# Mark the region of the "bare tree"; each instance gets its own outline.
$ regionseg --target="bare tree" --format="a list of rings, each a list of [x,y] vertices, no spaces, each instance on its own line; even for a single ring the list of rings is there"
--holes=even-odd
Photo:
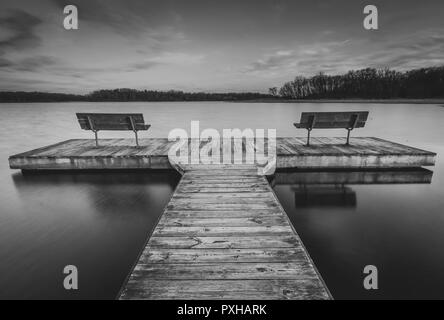
[[[269,88],[269,94],[273,96],[277,96],[278,94],[278,88],[276,87],[271,87],[273,88]]]
[[[436,67],[418,69],[405,72],[400,72],[388,69],[378,69],[368,68],[360,70],[351,70],[345,74],[332,76],[321,73],[309,78],[303,77],[297,77],[292,81],[285,83],[279,90],[280,95],[285,98],[298,99],[321,99],[325,98],[330,99],[360,98],[369,99],[410,98],[422,99],[423,98],[440,98],[444,97],[444,66]]]

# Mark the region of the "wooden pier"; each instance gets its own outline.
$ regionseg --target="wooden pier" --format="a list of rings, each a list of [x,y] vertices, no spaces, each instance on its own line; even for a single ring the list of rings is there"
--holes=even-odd
[[[100,140],[100,147],[96,147],[94,140],[82,139],[74,139],[15,155],[8,158],[11,169],[34,170],[67,170],[90,169],[172,169],[168,156],[168,151],[174,143],[162,138],[153,139],[139,139],[140,147],[134,146],[134,141],[130,139],[106,139]],[[276,146],[277,162],[277,168],[383,168],[416,167],[430,166],[434,165],[436,153],[434,153],[376,138],[350,138],[350,146],[344,145],[346,138],[312,138],[310,147],[305,145],[305,138],[290,137],[292,138],[277,138]],[[245,154],[247,148],[245,140],[242,140],[242,149]],[[224,152],[221,141],[221,155]],[[206,142],[201,142],[200,147],[204,146]]]
[[[121,292],[119,299],[330,299],[331,295],[265,177],[259,175],[256,165],[205,165],[187,166],[169,163],[168,152],[173,143],[165,139],[140,139],[140,147],[133,147],[134,141],[127,139],[104,139],[97,148],[94,140],[74,139],[9,157],[11,169],[32,170],[158,169],[177,169],[184,175],[148,241]],[[415,168],[434,165],[436,154],[426,151],[376,138],[350,138],[350,145],[344,145],[345,138],[312,138],[310,146],[306,146],[304,138],[278,138],[276,144],[276,167],[323,170],[335,168],[357,170],[374,168],[379,169]],[[371,173],[347,173],[340,177],[328,173],[300,174],[296,173],[288,178],[276,176],[274,183],[303,183],[307,181],[320,181],[325,183],[372,182],[383,183],[387,181],[402,183],[410,179],[418,183],[426,183],[431,180],[431,174],[424,172],[417,174],[406,170],[400,175],[395,170],[383,175]],[[237,146],[246,158],[248,143],[243,140]],[[221,140],[221,156],[225,157],[223,144]],[[189,140],[190,151],[194,144]],[[205,142],[196,145],[201,149]]]
[[[317,272],[298,236],[264,176],[258,176],[256,167],[240,165],[230,166],[208,166],[203,169],[198,166],[185,168],[183,177],[140,257],[121,295],[121,299],[330,299],[330,295],[320,276]]]

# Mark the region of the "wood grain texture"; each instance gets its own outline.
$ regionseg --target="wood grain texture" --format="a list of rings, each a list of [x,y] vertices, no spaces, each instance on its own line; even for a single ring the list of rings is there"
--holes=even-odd
[[[328,297],[322,284],[316,279],[307,279],[295,280],[291,279],[257,280],[242,279],[236,280],[173,280],[156,280],[150,277],[143,277],[139,279],[134,277],[128,283],[127,288],[122,294],[121,299],[125,300],[137,297],[137,299],[162,300],[171,299],[194,300],[265,300],[301,300],[305,299],[316,300],[326,299]]]
[[[301,242],[276,198],[265,177],[256,175],[257,169],[232,166],[222,168],[203,166],[201,170],[195,166],[186,168],[183,177],[121,292],[120,299],[300,299],[330,299],[330,295]],[[213,183],[222,179],[229,176],[229,183]],[[248,178],[249,182],[239,182]],[[196,178],[199,182],[196,187]]]

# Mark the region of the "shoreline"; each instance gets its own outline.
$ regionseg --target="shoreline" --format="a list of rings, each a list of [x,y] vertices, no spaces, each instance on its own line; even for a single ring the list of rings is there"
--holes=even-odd
[[[75,101],[77,100],[69,101],[24,101],[10,102],[0,101],[0,104],[17,104],[40,103],[74,103],[78,102],[83,103],[106,103],[104,102],[113,103],[138,103],[142,102],[157,103],[163,103],[167,102],[172,103],[192,103],[215,102],[238,103],[310,103],[357,103],[380,104],[444,104],[444,98],[439,99],[312,99],[302,100],[280,99],[265,99],[243,100],[192,100],[194,101],[186,100],[179,101],[177,100],[149,101]]]
[[[317,99],[297,100],[281,99],[261,100],[239,101],[231,101],[236,102],[267,103],[358,103],[381,104],[444,104],[444,98],[440,99]]]

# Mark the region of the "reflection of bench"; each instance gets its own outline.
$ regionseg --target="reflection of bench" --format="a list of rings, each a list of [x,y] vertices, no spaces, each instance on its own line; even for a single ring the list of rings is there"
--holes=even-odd
[[[357,206],[357,196],[355,191],[348,187],[341,185],[301,185],[291,190],[294,190],[295,202],[295,208],[310,208],[331,207],[354,208]]]
[[[98,113],[76,113],[80,125],[82,129],[86,130],[90,130],[94,132],[95,136],[96,146],[98,146],[98,131],[106,130],[119,131],[131,130],[135,133],[136,145],[139,146],[138,137],[138,131],[144,130],[148,130],[150,127],[150,125],[146,125],[142,114],[120,114]]]
[[[302,128],[307,129],[308,133],[307,140],[307,146],[311,145],[310,144],[310,134],[312,129],[331,129],[342,128],[348,131],[346,144],[349,145],[350,131],[356,128],[364,127],[368,116],[369,112],[365,111],[366,112],[303,112],[301,116],[300,123],[294,123],[295,128]]]

